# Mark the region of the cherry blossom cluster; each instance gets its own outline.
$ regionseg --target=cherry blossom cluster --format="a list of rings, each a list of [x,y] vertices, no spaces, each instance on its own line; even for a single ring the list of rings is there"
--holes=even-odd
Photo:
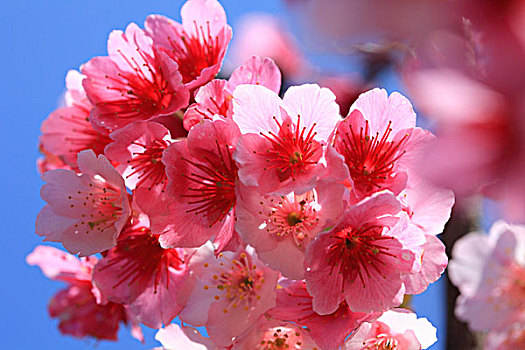
[[[525,341],[525,227],[521,225],[511,225],[499,220],[493,225],[488,235],[482,232],[473,232],[463,237],[455,244],[449,270],[450,277],[460,290],[461,294],[456,303],[456,316],[468,323],[470,328],[475,331],[488,332],[485,340],[484,349],[491,350],[506,350],[522,348]]]
[[[416,126],[416,115],[407,97],[377,88],[361,94],[343,118],[333,92],[314,83],[290,87],[281,95],[281,72],[273,60],[254,56],[233,71],[229,79],[216,79],[232,34],[223,9],[216,0],[188,0],[181,9],[182,24],[158,15],[148,16],[143,29],[132,23],[123,31],[113,31],[108,38],[108,56],[94,58],[67,76],[64,106],[54,111],[42,125],[41,149],[45,157],[38,163],[45,183],[40,193],[46,204],[37,217],[35,232],[47,241],[60,242],[70,254],[51,247],[38,246],[27,258],[29,264],[39,266],[47,277],[65,282],[69,286],[54,297],[49,306],[50,315],[59,319],[62,333],[114,340],[120,323],[129,324],[133,335],[142,340],[139,323],[160,330],[157,337],[166,349],[425,349],[437,340],[435,327],[408,310],[399,308],[405,296],[421,293],[442,275],[447,263],[444,244],[435,236],[442,232],[454,202],[453,192],[427,184],[417,173],[417,165],[427,144],[435,138],[430,132]],[[208,337],[201,336],[194,327],[205,327]],[[171,322],[177,317],[185,324],[182,328]]]

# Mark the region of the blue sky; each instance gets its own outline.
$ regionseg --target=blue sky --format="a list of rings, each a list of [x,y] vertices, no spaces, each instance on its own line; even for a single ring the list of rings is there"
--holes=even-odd
[[[44,203],[38,194],[42,183],[36,171],[35,163],[38,156],[37,146],[40,124],[56,106],[59,98],[64,91],[64,78],[68,69],[74,69],[94,56],[105,55],[107,34],[114,29],[123,29],[131,21],[142,24],[148,14],[159,13],[178,19],[182,1],[154,0],[150,1],[66,0],[8,0],[3,2],[0,14],[0,31],[3,35],[3,43],[0,47],[0,68],[2,72],[2,81],[0,85],[0,109],[4,115],[1,130],[6,145],[0,179],[3,186],[0,215],[3,225],[0,237],[0,252],[3,279],[0,295],[4,301],[4,316],[1,321],[3,347],[15,349],[135,349],[148,349],[159,344],[153,339],[155,331],[145,329],[146,345],[139,344],[125,331],[120,333],[121,341],[117,343],[103,342],[98,344],[88,340],[78,340],[60,335],[56,327],[56,322],[47,317],[47,304],[50,297],[61,287],[60,283],[47,280],[37,268],[26,266],[24,258],[42,240],[34,232],[34,219]],[[222,2],[235,33],[235,25],[241,15],[253,11],[266,11],[286,16],[282,2],[275,0],[258,1],[226,0]],[[440,284],[430,287],[431,296],[427,293],[416,302],[416,310],[422,315],[427,315],[435,325],[441,324],[444,316],[438,303]],[[387,86],[394,87],[395,83],[386,81]],[[431,349],[441,349],[445,347],[436,346]]]

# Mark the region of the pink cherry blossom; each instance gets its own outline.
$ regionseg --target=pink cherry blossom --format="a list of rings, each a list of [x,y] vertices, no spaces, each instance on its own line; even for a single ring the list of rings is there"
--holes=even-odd
[[[259,258],[269,266],[281,272],[284,276],[294,279],[303,279],[305,270],[303,266],[305,249],[308,245],[322,230],[336,223],[343,211],[343,202],[344,186],[329,182],[320,182],[316,188],[302,195],[291,193],[285,196],[269,195],[261,195],[257,187],[247,187],[241,186],[238,191],[236,211],[236,230],[244,241],[255,249]]]
[[[58,109],[51,113],[47,119],[42,123],[41,130],[42,134],[40,140],[42,147],[52,154],[58,157],[63,161],[74,168],[77,168],[77,153],[83,150],[92,149],[97,155],[103,154],[105,146],[111,141],[105,131],[101,130],[95,130],[91,124],[89,118],[92,107],[84,92],[82,85],[82,81],[85,77],[77,71],[71,70],[67,73],[66,81],[67,91],[65,97],[65,106]]]
[[[251,326],[266,311],[275,306],[275,292],[277,283],[278,273],[268,268],[258,260],[252,250],[237,252],[224,252],[215,257],[213,245],[209,242],[197,250],[190,260],[189,267],[191,274],[190,281],[192,288],[185,307],[179,316],[181,320],[194,326],[201,326],[205,325],[209,335],[216,344],[222,346],[227,346],[231,344],[232,338],[238,336]]]
[[[417,315],[410,311],[405,309],[393,309],[386,312],[374,322],[370,323],[363,323],[352,337],[346,344],[345,350],[364,350],[387,349],[392,349],[415,350],[426,349],[437,341],[436,334],[436,330],[428,320],[424,318],[417,318]]]
[[[497,222],[493,226],[488,236],[478,233],[471,233],[457,241],[452,254],[453,258],[450,264],[450,278],[459,288],[461,293],[456,306],[456,315],[461,319],[467,321],[472,329],[481,331],[491,330],[500,331],[514,324],[523,324],[525,318],[525,227],[516,225],[509,225],[503,222]]]
[[[168,325],[173,318],[177,316],[181,309],[177,302],[177,297],[180,287],[187,276],[187,270],[183,260],[183,252],[179,249],[162,249],[158,241],[158,235],[151,234],[147,217],[141,215],[125,227],[118,239],[116,246],[108,251],[106,256],[94,267],[93,282],[100,291],[100,301],[105,302],[109,301],[126,304],[135,315],[139,321],[152,328],[160,328],[162,324]]]
[[[276,307],[268,311],[268,315],[279,320],[293,322],[298,325],[307,327],[309,334],[315,341],[320,349],[326,350],[339,349],[343,344],[348,335],[356,329],[364,321],[370,322],[374,319],[378,317],[380,313],[369,313],[351,312],[345,302],[341,303],[338,308],[334,313],[327,315],[319,315],[313,309],[312,302],[312,298],[308,293],[304,281],[297,281],[281,280],[279,283],[283,288],[277,290],[277,294]]]
[[[376,88],[360,95],[356,102],[351,106],[349,115],[339,124],[334,143],[338,152],[344,156],[353,184],[353,190],[356,198],[363,198],[377,191],[387,189],[398,195],[409,183],[418,183],[412,174],[415,167],[414,161],[422,151],[425,144],[431,141],[433,137],[431,133],[425,130],[415,127],[416,116],[409,101],[404,96],[395,92],[388,96],[385,90]]]
[[[235,339],[231,350],[238,350],[249,349],[260,350],[289,349],[301,349],[316,350],[318,347],[309,334],[307,330],[293,323],[279,322],[261,316],[253,326],[244,333]]]
[[[262,85],[279,94],[281,83],[281,74],[278,68],[272,60],[268,58],[261,59],[254,55],[253,57],[234,70],[228,81],[215,79],[199,89],[195,97],[196,102],[190,106],[184,115],[184,125],[187,130],[204,119],[212,119],[217,115],[226,118],[231,118],[233,111],[232,102],[233,96],[233,92],[237,86],[243,84]]]
[[[27,256],[26,260],[29,265],[38,265],[47,277],[54,280],[59,280],[68,283],[68,287],[54,295],[49,304],[49,313],[51,317],[59,319],[59,330],[63,333],[79,338],[88,336],[98,339],[116,340],[120,322],[131,325],[133,335],[143,342],[142,334],[132,315],[120,304],[110,303],[103,305],[97,303],[91,281],[91,275],[93,267],[97,260],[93,257],[79,259],[56,248],[43,246],[38,246],[32,253]]]
[[[87,77],[83,82],[86,93],[94,108],[91,113],[92,122],[98,126],[113,131],[132,122],[140,120],[148,120],[158,115],[165,115],[173,113],[179,109],[187,106],[189,98],[189,93],[184,85],[176,63],[164,53],[157,50],[153,47],[153,40],[147,36],[145,32],[132,22],[124,31],[113,31],[110,35],[108,41],[108,57],[95,57],[83,66],[82,72]]]
[[[161,48],[172,59],[176,62],[183,82],[189,90],[193,90],[212,80],[219,71],[228,45],[232,36],[231,26],[227,25],[225,11],[217,0],[192,0],[185,2],[181,9],[182,24],[160,15],[149,15],[145,24],[147,33],[153,40],[157,48]]]
[[[114,141],[106,147],[105,154],[109,160],[119,163],[116,168],[123,177],[127,187],[133,190],[138,187],[144,187],[150,189],[158,185],[163,191],[167,184],[167,178],[165,172],[165,166],[161,161],[163,152],[173,141],[167,128],[158,123],[154,122],[137,121],[113,132],[110,136]]]
[[[192,128],[187,139],[176,142],[166,149],[162,161],[166,167],[166,171],[169,181],[166,193],[172,200],[162,212],[156,208],[157,203],[151,203],[148,208],[143,208],[150,217],[152,224],[152,232],[161,235],[159,239],[163,247],[198,247],[213,237],[223,242],[223,248],[234,235],[234,209],[236,201],[235,192],[235,184],[237,180],[237,167],[232,157],[239,134],[238,127],[230,120],[219,120],[211,121],[207,120]]]
[[[41,236],[46,236],[47,241],[61,242],[70,253],[86,256],[109,249],[116,244],[117,237],[127,221],[130,214],[130,205],[123,179],[103,155],[96,156],[92,149],[78,153],[78,165],[81,175],[69,170],[58,169],[47,172],[41,177],[47,182],[42,188],[41,196],[48,203],[39,213],[36,222],[36,233]]]
[[[308,291],[313,297],[313,310],[322,315],[334,313],[341,302],[345,300],[352,311],[362,312],[381,311],[401,304],[405,290],[403,282],[403,274],[419,271],[420,266],[418,262],[422,253],[422,246],[425,241],[423,232],[409,224],[406,219],[394,217],[400,210],[400,204],[391,193],[383,192],[364,200],[346,211],[341,222],[327,232],[320,235],[307,247],[305,264],[307,271],[305,277]]]
[[[240,181],[247,186],[259,186],[261,193],[272,193],[284,195],[292,191],[301,194],[315,187],[318,178],[325,170],[323,156],[323,147],[340,119],[339,108],[331,91],[313,84],[307,84],[289,88],[282,100],[272,91],[261,86],[249,85],[240,85],[234,92],[234,109],[233,120],[237,123],[242,134],[233,157],[238,164]]]

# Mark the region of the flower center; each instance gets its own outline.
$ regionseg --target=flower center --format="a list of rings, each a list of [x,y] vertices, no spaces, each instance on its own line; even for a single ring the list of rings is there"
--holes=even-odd
[[[102,116],[111,118],[130,119],[147,119],[147,116],[157,115],[160,111],[169,106],[172,97],[167,93],[168,83],[159,68],[160,64],[156,58],[149,55],[137,48],[137,52],[141,57],[144,62],[139,62],[134,58],[127,58],[119,49],[118,51],[122,58],[128,65],[134,73],[122,72],[117,73],[117,76],[105,75],[106,79],[110,80],[111,84],[106,88],[120,93],[120,98],[117,97],[112,100],[105,100],[97,103],[98,113]]]
[[[289,226],[294,226],[302,222],[301,214],[294,211],[292,212],[291,212],[287,215],[286,220]]]
[[[291,236],[297,246],[302,247],[306,238],[311,240],[310,233],[316,226],[319,220],[317,211],[315,208],[315,199],[313,193],[311,192],[305,196],[294,198],[293,200],[283,196],[279,201],[272,200],[269,202],[273,205],[270,209],[267,221],[260,226],[260,229],[264,229],[275,239],[279,240]],[[298,202],[294,201],[303,198]]]
[[[342,274],[345,279],[353,281],[358,277],[363,286],[365,286],[365,277],[370,279],[372,270],[381,275],[382,275],[381,268],[385,265],[382,260],[384,256],[395,257],[389,252],[389,248],[383,245],[383,241],[393,239],[393,237],[381,235],[382,226],[373,226],[371,225],[355,230],[351,228],[344,229],[330,236],[336,240],[330,247],[327,254],[328,264],[332,266],[332,271],[337,269],[337,272]]]
[[[361,187],[367,192],[374,191],[381,188],[393,177],[393,173],[395,162],[401,158],[406,152],[404,147],[409,135],[404,135],[398,142],[388,141],[392,131],[391,121],[381,136],[378,131],[375,136],[370,136],[369,124],[367,120],[365,128],[361,127],[359,131],[354,130],[349,124],[350,132],[338,135],[341,142],[336,142],[336,147],[339,153],[343,155],[350,172],[351,177],[355,184]]]
[[[168,37],[172,49],[171,54],[179,66],[179,71],[182,76],[183,83],[188,83],[200,76],[202,70],[217,64],[219,60],[220,50],[219,40],[218,36],[212,37],[209,21],[205,30],[202,25],[198,25],[196,21],[194,21],[195,32],[191,34],[183,31],[181,38],[181,42],[176,42]]]
[[[363,343],[364,347],[363,350],[393,350],[398,349],[399,342],[396,338],[391,337],[387,334],[378,334],[375,338],[371,338],[367,340]]]
[[[135,141],[131,143],[135,146],[136,151],[132,153],[132,158],[126,162],[131,168],[132,172],[125,177],[128,178],[137,174],[138,181],[136,187],[148,186],[146,188],[151,189],[153,185],[161,184],[164,190],[167,184],[167,177],[165,173],[165,166],[161,161],[163,152],[170,144],[170,142],[165,140],[153,140],[151,144],[148,145]]]
[[[218,294],[213,297],[217,301],[222,299],[226,301],[226,306],[222,311],[227,314],[230,309],[240,307],[244,307],[244,311],[248,311],[256,301],[260,300],[259,292],[265,282],[263,276],[263,272],[257,269],[256,265],[254,265],[250,256],[243,252],[239,255],[240,259],[228,259],[223,253],[219,254],[218,258],[222,260],[219,266],[223,267],[221,274],[213,274],[211,282],[215,287]],[[204,290],[209,290],[210,286],[204,285]],[[206,262],[203,266],[207,267],[209,266]]]
[[[281,124],[276,117],[272,117],[279,128],[278,134],[269,131],[267,135],[261,132],[260,135],[267,139],[271,145],[266,152],[256,153],[266,157],[268,164],[263,170],[273,169],[277,170],[280,181],[284,181],[290,177],[295,180],[297,173],[302,173],[308,170],[312,166],[316,165],[320,158],[321,144],[313,139],[317,133],[313,131],[317,123],[312,124],[309,130],[304,126],[301,130],[300,123],[300,116],[298,116],[298,120],[294,131],[290,121],[286,121]]]
[[[267,330],[262,338],[257,350],[269,350],[292,349],[302,349],[302,336],[300,332],[292,328],[284,327],[275,327]]]

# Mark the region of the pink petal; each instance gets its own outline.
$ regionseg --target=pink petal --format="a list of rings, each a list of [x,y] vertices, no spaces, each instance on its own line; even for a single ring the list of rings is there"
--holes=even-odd
[[[251,133],[267,132],[269,131],[278,132],[278,126],[272,118],[276,117],[278,122],[282,122],[280,108],[281,100],[276,93],[263,86],[251,85],[240,85],[235,90],[233,94],[234,97],[233,102],[233,119],[237,124],[242,134]]]
[[[301,129],[305,126],[307,131],[316,123],[314,130],[317,134],[316,139],[318,140],[327,141],[341,118],[339,114],[339,106],[335,101],[336,97],[328,88],[321,88],[315,84],[305,84],[300,86],[291,86],[286,92],[283,98],[283,104],[285,109],[292,119],[293,123],[297,123],[298,116],[300,116],[300,122],[299,126]]]
[[[272,59],[267,57],[262,59],[257,56],[254,56],[233,71],[228,81],[228,88],[232,91],[239,85],[243,84],[260,85],[268,88],[278,94],[281,87],[281,73],[279,69]]]
[[[359,110],[363,114],[364,118],[368,120],[373,134],[376,132],[384,132],[391,121],[392,134],[396,134],[399,130],[416,127],[416,115],[409,100],[401,94],[393,92],[389,97],[384,89],[376,88],[361,94],[350,108],[350,113],[355,110]]]

